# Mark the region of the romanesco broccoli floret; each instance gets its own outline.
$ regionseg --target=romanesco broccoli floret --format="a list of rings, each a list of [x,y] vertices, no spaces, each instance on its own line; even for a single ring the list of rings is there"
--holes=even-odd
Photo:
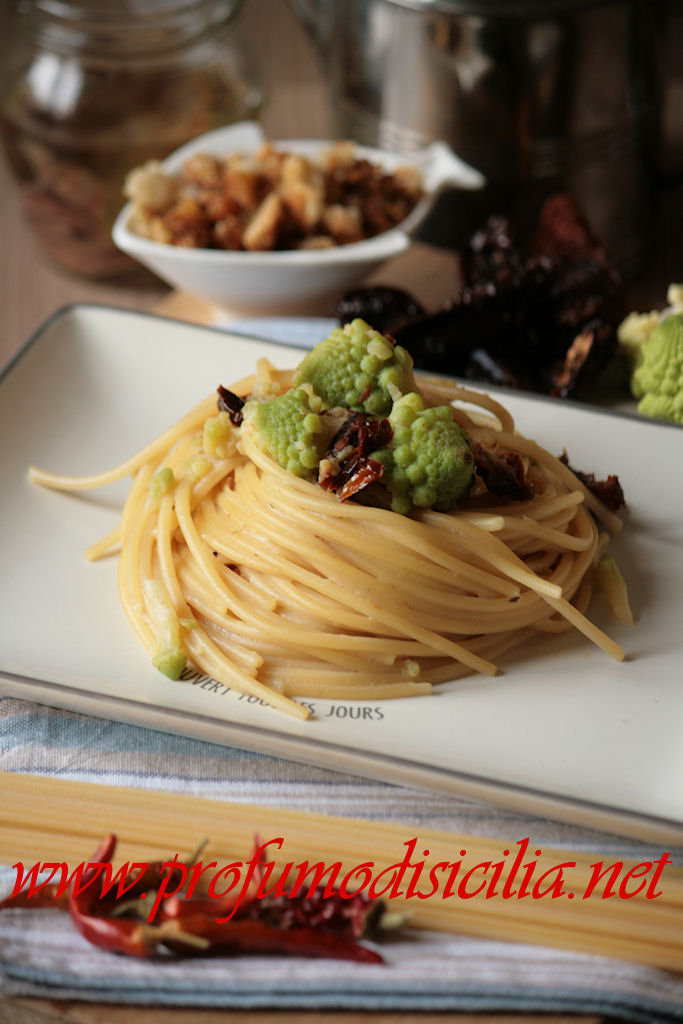
[[[620,324],[617,331],[620,352],[624,357],[631,372],[638,363],[643,343],[649,339],[659,324],[670,314],[683,312],[683,285],[671,283],[667,291],[667,308],[663,310],[656,309],[646,313],[630,312]]]
[[[406,350],[385,338],[361,319],[357,318],[341,328],[334,329],[328,338],[318,344],[303,360],[297,369],[294,380],[295,384],[310,383],[327,408],[339,406],[377,416],[387,416],[394,402],[404,394],[416,391],[412,359]]]
[[[641,347],[639,360],[631,379],[631,389],[634,397],[641,399],[637,408],[644,415],[683,424],[683,312],[666,316]]]
[[[414,392],[406,395],[395,403],[388,418],[393,432],[391,445],[372,455],[386,467],[382,481],[392,493],[392,510],[406,514],[414,506],[445,511],[455,508],[459,501],[469,492],[474,472],[474,460],[467,433],[454,422],[452,409],[448,406],[426,407],[420,395]]]
[[[256,403],[253,412],[253,421],[269,454],[284,468],[300,477],[311,478],[325,449],[328,438],[319,414],[322,408],[322,401],[309,384],[290,389],[270,401]]]

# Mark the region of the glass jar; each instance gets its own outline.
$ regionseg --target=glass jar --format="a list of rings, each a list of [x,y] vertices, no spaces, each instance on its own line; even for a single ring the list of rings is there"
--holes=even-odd
[[[162,159],[185,141],[216,127],[254,116],[262,104],[262,93],[245,64],[245,50],[234,19],[242,2],[237,0],[20,0],[8,41],[0,118],[0,128],[7,161],[18,183],[24,214],[48,255],[65,269],[91,277],[107,277],[131,269],[132,262],[112,245],[110,227],[123,202],[122,188],[128,170],[150,159]]]

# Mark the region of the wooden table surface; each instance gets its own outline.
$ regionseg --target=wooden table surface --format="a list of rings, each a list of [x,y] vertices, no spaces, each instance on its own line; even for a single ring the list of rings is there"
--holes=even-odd
[[[0,161],[0,368],[9,360],[37,327],[57,309],[75,302],[93,302],[145,311],[160,310],[169,315],[201,319],[206,310],[172,294],[166,286],[149,275],[109,284],[72,277],[48,263],[22,224],[13,183],[9,179],[4,162]],[[263,115],[265,130],[273,135],[327,137],[332,134],[330,110],[318,62],[308,39],[296,22],[286,0],[249,0],[244,13],[243,30],[252,48],[254,63],[269,96]],[[288,1024],[293,1021],[317,1024],[340,1018],[348,1024],[404,1024],[417,1018],[422,1022],[457,1022],[461,1024],[555,1024],[581,1020],[583,1024],[597,1024],[598,1017],[586,1017],[431,1013],[419,1014],[385,1013],[261,1012],[136,1008],[85,1003],[12,998],[0,995],[0,1024],[47,1024],[53,1022],[80,1024],[121,1024],[134,1018],[137,1024],[190,1024],[214,1024],[228,1016],[236,1024]],[[437,301],[441,293],[450,294],[450,257],[443,254],[415,262],[396,265],[394,279],[403,284],[402,277],[418,268],[422,276],[415,291],[426,301]]]

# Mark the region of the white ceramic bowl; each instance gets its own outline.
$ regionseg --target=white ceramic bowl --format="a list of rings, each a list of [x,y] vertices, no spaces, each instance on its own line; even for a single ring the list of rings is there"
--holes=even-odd
[[[389,260],[406,250],[411,245],[411,236],[426,217],[440,192],[449,187],[478,189],[485,183],[482,175],[459,159],[445,143],[437,142],[418,152],[403,154],[358,146],[357,152],[390,171],[400,164],[414,165],[421,170],[425,195],[409,216],[399,226],[366,240],[328,249],[261,252],[186,248],[152,241],[135,234],[127,227],[132,208],[129,202],[117,217],[111,233],[116,245],[174,287],[204,299],[222,308],[244,313],[281,313],[304,309],[326,298],[338,296]],[[241,122],[197,137],[176,151],[162,163],[168,172],[176,172],[193,153],[204,152],[220,157],[232,152],[248,153],[259,147],[266,138],[257,122]],[[287,151],[311,155],[331,145],[324,140],[278,140],[275,146]]]

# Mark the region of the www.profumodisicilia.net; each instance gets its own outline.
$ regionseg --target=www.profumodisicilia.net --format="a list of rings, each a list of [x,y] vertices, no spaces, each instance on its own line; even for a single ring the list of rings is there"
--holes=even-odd
[[[349,867],[340,862],[276,862],[265,858],[275,849],[282,851],[286,839],[279,837],[257,844],[249,859],[221,864],[217,861],[184,863],[177,854],[162,864],[157,888],[151,896],[147,921],[152,923],[162,902],[171,895],[190,900],[199,889],[217,902],[231,896],[229,914],[215,918],[222,923],[234,917],[244,899],[299,898],[322,892],[322,897],[350,899],[362,892],[370,899],[444,900],[609,899],[629,900],[639,895],[651,901],[660,897],[663,869],[673,861],[666,851],[658,859],[636,863],[598,860],[583,867],[573,860],[549,863],[527,837],[501,849],[501,859],[472,862],[466,849],[460,849],[456,860],[430,862],[430,850],[419,848],[417,837],[404,842],[404,856],[386,867],[369,860]],[[148,862],[126,862],[115,871],[109,862],[83,862],[72,868],[66,863],[42,861],[27,868],[21,861],[13,865],[17,878],[8,902],[21,895],[23,901],[36,897],[46,886],[53,885],[57,896],[70,892],[78,894],[96,882],[102,887],[98,898],[122,899],[136,885],[148,867]]]

